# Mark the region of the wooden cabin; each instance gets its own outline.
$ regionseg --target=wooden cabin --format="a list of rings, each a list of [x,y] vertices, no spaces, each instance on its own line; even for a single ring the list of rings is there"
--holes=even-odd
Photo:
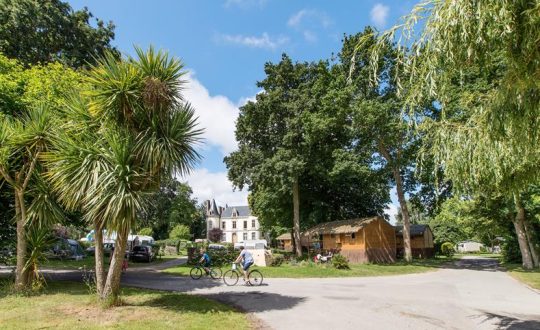
[[[293,249],[292,237],[290,233],[286,233],[277,237],[276,239],[278,243],[278,248],[292,253]]]
[[[323,223],[316,226],[306,231],[303,236],[319,241],[321,250],[334,252],[343,255],[352,263],[388,263],[395,262],[396,258],[396,237],[394,227],[381,217],[370,217],[372,218],[355,219]]]
[[[433,257],[435,252],[434,248],[433,239],[433,234],[429,226],[425,225],[414,224],[410,226],[411,247],[413,258],[428,258]],[[403,234],[403,226],[395,226],[396,236],[396,241],[397,255],[401,257],[404,255]]]

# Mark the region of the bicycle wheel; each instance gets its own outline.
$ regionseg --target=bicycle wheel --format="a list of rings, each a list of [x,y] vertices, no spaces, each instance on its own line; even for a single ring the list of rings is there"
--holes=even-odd
[[[229,286],[237,285],[235,284],[238,282],[239,276],[237,272],[232,270],[228,270],[228,271],[224,273],[223,278],[225,284]]]
[[[263,276],[261,272],[257,270],[253,270],[249,273],[248,278],[248,282],[253,286],[259,286],[262,284],[263,280]]]
[[[222,274],[222,270],[219,268],[211,268],[210,271],[210,276],[214,279],[220,279]]]
[[[197,267],[193,267],[190,272],[190,275],[192,279],[197,280],[201,278],[203,274],[203,270],[201,268]]]

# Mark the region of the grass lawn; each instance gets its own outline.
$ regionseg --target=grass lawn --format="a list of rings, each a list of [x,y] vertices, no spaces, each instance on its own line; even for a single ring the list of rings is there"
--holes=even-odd
[[[52,260],[48,260],[40,266],[43,268],[48,269],[77,269],[83,267],[89,268],[93,268],[95,264],[94,256],[88,256],[83,259],[78,261],[74,260],[60,260],[56,259]],[[165,256],[162,256],[161,259],[154,259],[151,263],[143,262],[129,262],[128,267],[130,268],[145,267],[155,265],[171,260],[182,257],[180,256],[169,255]],[[105,266],[108,266],[109,258],[105,256]]]
[[[70,282],[50,282],[45,292],[36,296],[30,296],[0,295],[0,323],[2,329],[101,329],[105,328],[126,329],[171,329],[175,328],[204,329],[210,329],[219,324],[221,328],[228,328],[249,329],[251,325],[246,315],[220,303],[200,297],[185,294],[127,288],[122,289],[123,306],[106,309],[97,306],[95,297],[88,294],[87,288],[82,284]]]
[[[296,265],[284,264],[278,267],[253,267],[260,270],[265,278],[313,278],[336,277],[356,277],[375,276],[394,275],[418,273],[432,271],[439,267],[445,263],[454,259],[442,258],[423,260],[416,260],[412,263],[408,264],[399,262],[394,264],[351,264],[351,270],[340,270],[336,269],[330,265],[320,265],[312,263],[300,264]],[[183,265],[182,266],[174,267],[164,270],[165,272],[188,277],[191,266]],[[224,271],[231,266],[227,266],[221,269]]]
[[[530,270],[524,270],[520,264],[502,264],[507,269],[509,274],[513,277],[526,284],[536,289],[540,290],[540,269]]]

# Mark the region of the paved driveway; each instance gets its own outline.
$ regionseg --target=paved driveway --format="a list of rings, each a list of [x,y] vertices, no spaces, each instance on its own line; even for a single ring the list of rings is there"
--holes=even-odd
[[[523,285],[499,269],[493,259],[467,258],[460,261],[453,267],[428,273],[382,277],[318,279],[267,279],[262,287],[224,286],[222,282],[209,279],[193,280],[189,278],[166,275],[155,271],[130,269],[123,279],[124,285],[183,292],[205,296],[239,307],[263,321],[265,327],[277,329],[487,329],[540,329],[540,293]],[[72,272],[53,276],[67,279],[80,279],[80,274]]]

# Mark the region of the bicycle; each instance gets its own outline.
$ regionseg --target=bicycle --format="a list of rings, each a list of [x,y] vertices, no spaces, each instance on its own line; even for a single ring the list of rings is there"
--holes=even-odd
[[[204,272],[208,277],[208,275],[212,277],[213,279],[217,279],[221,278],[222,272],[220,268],[206,267],[208,271],[200,264],[196,264],[190,271],[190,277],[195,280],[197,280],[201,278]]]
[[[233,286],[236,285],[240,277],[244,278],[243,277],[243,273],[238,269],[241,265],[234,262],[232,268],[224,273],[223,276],[224,283],[229,286]],[[257,269],[253,269],[248,272],[247,279],[247,285],[258,286],[262,285],[263,281],[263,276],[261,272]]]

